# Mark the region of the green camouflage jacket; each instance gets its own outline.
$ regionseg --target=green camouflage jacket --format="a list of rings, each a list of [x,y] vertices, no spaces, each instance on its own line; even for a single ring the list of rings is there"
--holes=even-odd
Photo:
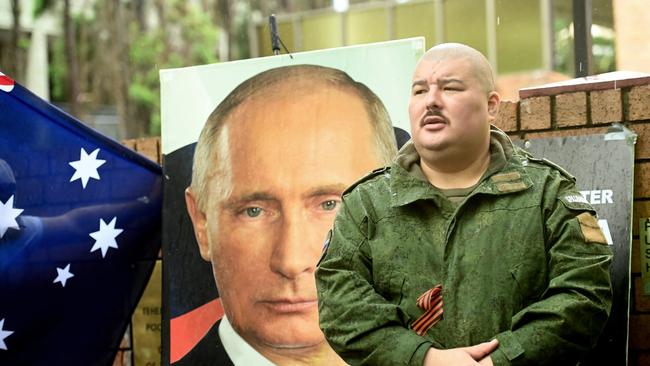
[[[595,217],[596,213],[575,188],[575,179],[559,167],[545,160],[536,159],[513,145],[505,134],[493,128],[491,135],[491,155],[501,154],[501,164],[495,168],[493,163],[477,187],[458,205],[454,205],[436,188],[427,182],[419,169],[417,153],[411,143],[405,146],[392,166],[374,171],[346,191],[331,236],[316,273],[321,328],[332,347],[350,364],[389,365],[422,365],[428,347],[444,349],[473,345],[496,338],[500,341],[499,348],[491,354],[494,365],[575,365],[584,354],[594,346],[607,320],[611,304],[611,283],[609,269],[612,255]],[[424,313],[416,304],[417,297],[438,283],[442,285],[444,317],[423,336],[418,336],[409,325]]]

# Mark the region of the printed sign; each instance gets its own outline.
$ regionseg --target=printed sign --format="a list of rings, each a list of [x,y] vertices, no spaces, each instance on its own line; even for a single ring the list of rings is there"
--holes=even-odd
[[[274,362],[275,351],[304,350],[292,353],[306,363],[330,365],[342,362],[325,341],[319,326],[314,272],[325,239],[341,200],[342,191],[369,171],[388,164],[396,151],[395,126],[408,129],[407,109],[412,73],[424,47],[423,38],[404,40],[240,61],[161,71],[162,144],[165,180],[163,218],[163,364],[182,365],[260,365]]]
[[[639,221],[639,231],[640,241],[639,239],[640,250],[641,270],[643,287],[644,291],[644,295],[650,295],[650,218],[641,218]]]

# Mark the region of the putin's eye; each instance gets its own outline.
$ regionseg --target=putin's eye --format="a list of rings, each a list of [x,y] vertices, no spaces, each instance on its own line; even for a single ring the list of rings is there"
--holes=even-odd
[[[244,210],[246,216],[253,218],[257,217],[262,213],[262,209],[259,207],[249,207]]]
[[[338,202],[335,200],[329,200],[322,202],[320,205],[322,209],[326,211],[330,211],[335,210],[338,205]]]

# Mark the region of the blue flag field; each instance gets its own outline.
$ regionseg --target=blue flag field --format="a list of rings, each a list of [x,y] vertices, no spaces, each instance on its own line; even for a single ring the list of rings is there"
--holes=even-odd
[[[133,311],[147,283],[160,247],[161,197],[161,170],[158,165],[89,128],[57,108],[39,98],[0,72],[0,365],[111,365]]]

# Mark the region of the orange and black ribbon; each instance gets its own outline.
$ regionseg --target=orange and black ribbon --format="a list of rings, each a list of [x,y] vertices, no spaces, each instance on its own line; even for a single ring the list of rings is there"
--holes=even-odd
[[[442,318],[443,314],[442,285],[438,285],[424,292],[417,300],[417,306],[423,310],[425,310],[425,313],[419,317],[416,321],[411,324],[411,327],[418,335],[422,336]]]

